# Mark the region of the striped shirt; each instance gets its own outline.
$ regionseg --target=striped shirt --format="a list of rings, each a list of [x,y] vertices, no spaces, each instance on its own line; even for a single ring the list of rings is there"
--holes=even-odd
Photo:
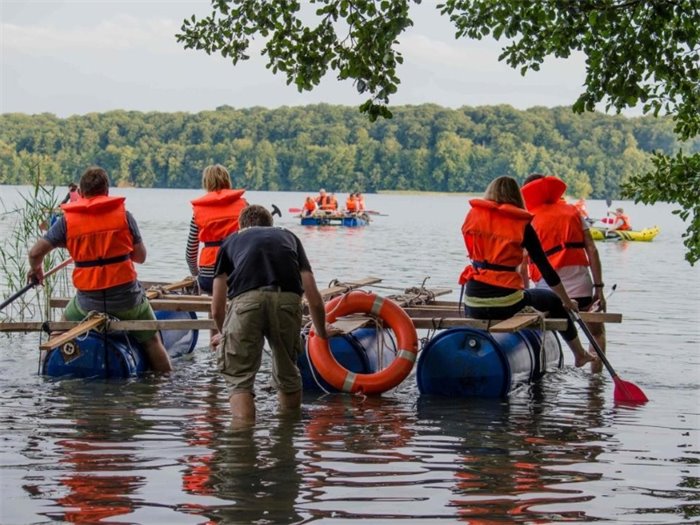
[[[198,267],[198,259],[200,243],[198,235],[199,235],[199,229],[193,217],[191,220],[187,242],[186,251],[186,259],[191,275],[196,276],[198,275],[204,278],[213,278],[214,274],[215,266],[208,266]]]

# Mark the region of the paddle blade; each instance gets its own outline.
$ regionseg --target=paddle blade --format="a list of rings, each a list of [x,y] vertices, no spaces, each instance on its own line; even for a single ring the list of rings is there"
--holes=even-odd
[[[614,400],[617,402],[631,403],[640,404],[648,402],[648,398],[638,386],[630,382],[623,380],[615,375],[614,380],[615,385],[614,392]]]
[[[302,211],[302,209],[300,208],[291,208],[291,206],[288,210],[289,213],[301,213]]]

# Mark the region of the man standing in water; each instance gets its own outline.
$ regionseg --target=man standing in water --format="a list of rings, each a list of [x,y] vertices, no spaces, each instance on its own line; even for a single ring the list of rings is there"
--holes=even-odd
[[[62,205],[63,215],[56,221],[43,238],[39,239],[29,251],[29,267],[28,279],[42,284],[43,278],[42,264],[45,256],[55,248],[65,247],[74,261],[72,279],[77,292],[65,308],[64,315],[66,320],[81,321],[92,311],[104,312],[122,320],[156,320],[143,288],[137,279],[134,263],[145,263],[147,253],[136,222],[124,205],[125,198],[120,196],[109,196],[109,181],[106,171],[98,166],[87,169],[80,179],[80,200]],[[159,332],[148,330],[130,333],[143,346],[151,366],[156,371],[167,372],[172,370],[169,356],[160,339]]]
[[[273,218],[268,210],[258,205],[249,205],[239,215],[240,230],[225,240],[218,255],[213,286],[212,315],[220,332],[212,342],[218,349],[217,367],[224,376],[229,389],[231,410],[234,420],[249,422],[255,421],[254,387],[255,377],[260,368],[265,338],[272,349],[272,371],[273,383],[277,390],[281,410],[285,411],[299,408],[301,403],[302,383],[297,361],[301,351],[302,295],[306,296],[316,336],[328,340],[329,332],[326,328],[324,304],[302,244],[294,234],[286,229],[273,226]],[[226,311],[227,298],[232,301]]]

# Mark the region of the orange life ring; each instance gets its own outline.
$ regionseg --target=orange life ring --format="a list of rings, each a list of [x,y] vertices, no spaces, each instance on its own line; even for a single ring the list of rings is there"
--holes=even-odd
[[[398,348],[397,355],[389,366],[377,372],[369,374],[354,373],[342,367],[332,354],[327,340],[317,337],[311,329],[308,341],[308,353],[311,361],[325,381],[340,391],[354,393],[376,394],[384,392],[398,385],[409,375],[417,358],[418,346],[416,330],[411,319],[397,303],[368,292],[355,290],[330,300],[325,306],[327,322],[332,323],[339,317],[355,313],[366,313],[379,317],[396,335]]]

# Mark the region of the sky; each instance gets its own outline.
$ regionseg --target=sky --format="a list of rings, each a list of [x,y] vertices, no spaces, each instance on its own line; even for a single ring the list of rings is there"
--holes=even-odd
[[[140,111],[197,112],[227,105],[238,108],[257,106],[271,108],[321,103],[359,106],[367,97],[358,93],[349,81],[340,82],[331,74],[313,91],[300,93],[280,75],[274,75],[266,69],[264,59],[254,52],[249,60],[234,67],[228,59],[185,48],[174,39],[183,19],[195,14],[202,17],[210,12],[210,0],[189,1],[167,0],[86,0],[78,1],[0,0],[0,113],[52,113],[60,117],[119,109]],[[423,0],[422,4],[412,7],[414,26],[400,37],[400,48],[405,60],[398,70],[401,81],[398,92],[391,99],[391,105],[434,103],[447,107],[509,104],[519,109],[537,106],[570,106],[580,93],[585,76],[584,56],[577,55],[565,60],[549,59],[539,72],[528,73],[525,77],[497,59],[503,44],[488,40],[455,39],[453,25],[436,10],[437,0]]]

